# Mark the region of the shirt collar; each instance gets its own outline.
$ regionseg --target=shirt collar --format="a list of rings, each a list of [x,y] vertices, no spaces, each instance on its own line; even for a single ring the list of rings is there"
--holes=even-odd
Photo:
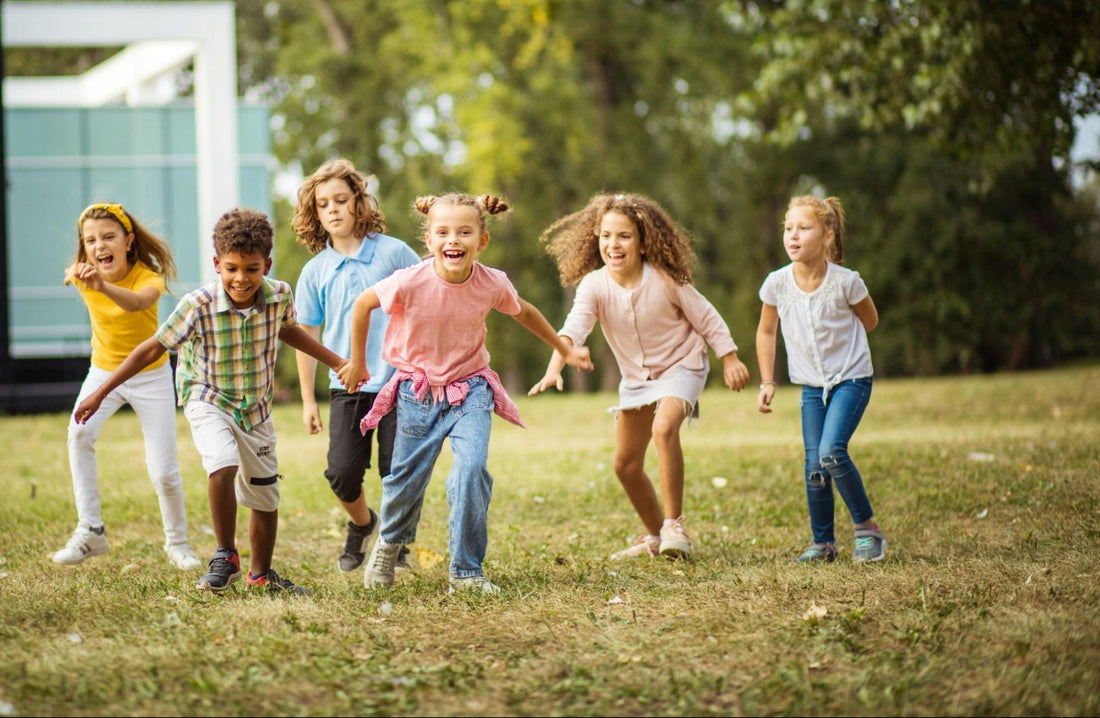
[[[330,241],[326,249],[335,255],[336,262],[336,266],[341,266],[348,261],[352,260],[368,264],[372,261],[378,245],[378,233],[369,234],[365,237],[356,253],[350,257],[342,254],[333,248]]]
[[[247,314],[253,311],[258,311],[266,304],[272,301],[274,297],[274,290],[265,276],[261,281],[261,286],[257,294],[256,301],[252,306],[246,309],[239,309],[233,305],[226,292],[220,278],[215,281],[216,289],[216,306],[217,312],[221,312],[236,311]]]

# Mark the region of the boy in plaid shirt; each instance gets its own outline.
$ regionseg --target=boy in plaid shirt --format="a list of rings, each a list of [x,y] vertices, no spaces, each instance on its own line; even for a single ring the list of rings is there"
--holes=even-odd
[[[208,496],[218,548],[196,587],[220,593],[241,576],[239,555],[235,545],[237,503],[250,508],[251,567],[245,585],[277,592],[306,593],[305,589],[278,575],[270,566],[277,533],[279,494],[274,430],[270,410],[278,339],[337,370],[347,361],[319,343],[297,325],[290,285],[266,277],[271,267],[273,228],[265,215],[252,209],[233,209],[219,219],[214,230],[216,280],[185,295],[154,336],[137,346],[103,385],[75,408],[74,420],[82,424],[96,412],[105,395],[171,349],[178,351],[176,378],[178,400],[190,424],[194,441],[209,477]]]

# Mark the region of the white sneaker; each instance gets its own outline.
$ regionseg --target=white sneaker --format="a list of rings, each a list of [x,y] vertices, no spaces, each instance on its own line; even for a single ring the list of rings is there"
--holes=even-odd
[[[464,578],[451,578],[448,594],[453,594],[459,591],[479,591],[484,594],[497,594],[501,592],[501,588],[490,581],[483,575]]]
[[[685,517],[681,516],[673,522],[665,524],[660,531],[660,542],[659,551],[661,555],[671,558],[690,558],[693,552],[693,543],[683,527]]]
[[[630,558],[645,557],[654,557],[658,556],[660,552],[661,540],[659,536],[642,535],[635,538],[631,544],[627,548],[611,554],[610,560],[621,560]]]
[[[187,543],[168,545],[165,550],[168,557],[169,562],[179,569],[185,571],[192,571],[200,568],[204,565],[198,558],[191,546]]]
[[[61,564],[75,565],[82,562],[87,558],[107,552],[108,548],[108,543],[105,533],[99,534],[92,532],[90,528],[83,524],[79,524],[73,535],[64,548],[56,552],[53,556],[53,562]]]
[[[378,537],[373,546],[364,575],[364,585],[369,588],[374,587],[386,587],[393,585],[395,577],[395,566],[402,548],[403,544],[388,544]]]

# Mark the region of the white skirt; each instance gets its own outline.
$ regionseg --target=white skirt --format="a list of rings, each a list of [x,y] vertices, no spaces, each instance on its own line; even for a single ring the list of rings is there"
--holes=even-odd
[[[709,361],[701,370],[675,368],[664,374],[661,378],[637,382],[621,381],[619,387],[619,406],[609,407],[608,412],[616,414],[623,410],[635,409],[655,403],[659,405],[662,400],[673,398],[678,399],[683,403],[685,415],[697,420],[699,413],[698,399],[705,386],[709,370]]]

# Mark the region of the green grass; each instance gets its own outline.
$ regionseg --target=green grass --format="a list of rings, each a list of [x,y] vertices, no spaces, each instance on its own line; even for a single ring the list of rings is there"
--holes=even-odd
[[[77,567],[55,566],[48,557],[64,544],[75,523],[65,445],[65,414],[0,418],[0,711],[22,715],[743,715],[1097,715],[1100,709],[1100,366],[1020,374],[877,382],[867,414],[850,447],[889,542],[887,561],[871,565],[851,564],[851,532],[840,532],[841,561],[824,567],[791,564],[809,538],[802,482],[797,388],[781,387],[771,417],[755,412],[755,395],[707,390],[699,424],[682,432],[687,472],[685,511],[698,550],[695,561],[609,563],[605,557],[641,529],[611,471],[613,431],[609,395],[516,397],[529,430],[495,422],[489,465],[496,479],[486,573],[505,590],[497,597],[446,595],[447,504],[442,481],[451,459],[445,450],[426,499],[418,544],[423,570],[386,592],[365,590],[360,573],[342,574],[334,567],[343,518],[322,475],[327,439],[303,432],[297,405],[275,411],[284,491],[275,568],[313,591],[308,598],[268,598],[236,588],[219,597],[194,590],[196,577],[173,570],[164,559],[157,503],[145,473],[142,437],[132,412],[113,418],[99,444],[101,492],[112,550]],[[181,414],[179,436],[192,542],[204,558],[213,550],[203,473]],[[237,537],[246,546],[247,513],[241,511]],[[367,497],[377,502],[378,479],[370,476]],[[838,525],[849,521],[838,501]]]

